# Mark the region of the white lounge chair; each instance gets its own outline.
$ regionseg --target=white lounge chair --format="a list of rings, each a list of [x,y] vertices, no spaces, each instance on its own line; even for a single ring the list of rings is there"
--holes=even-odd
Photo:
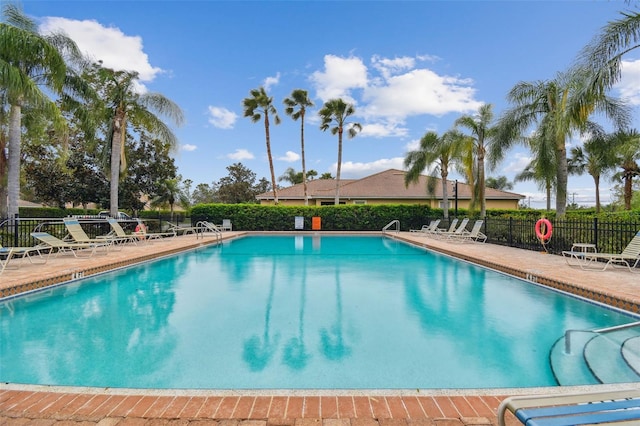
[[[466,231],[466,227],[469,221],[469,218],[463,218],[459,223],[457,227],[450,227],[448,231],[443,231],[437,232],[433,234],[436,238],[449,239]],[[453,231],[450,230],[453,228]]]
[[[484,223],[484,220],[477,220],[474,225],[471,231],[467,231],[464,227],[460,233],[454,233],[449,236],[450,240],[458,242],[468,242],[472,241],[479,242],[485,242],[487,238],[485,234],[480,231]]]
[[[114,244],[118,242],[122,242],[127,240],[114,235],[105,235],[94,238],[90,238],[83,229],[77,218],[64,218],[63,220],[70,239],[66,238],[63,240],[82,243],[102,243],[107,242],[110,244]]]
[[[444,229],[436,227],[433,232],[432,234],[436,236],[441,235],[445,235],[445,234],[454,232],[457,228],[458,220],[459,219],[455,218],[451,220],[451,221],[448,229]]]
[[[640,272],[636,267],[640,262],[640,230],[637,233],[622,252],[618,254],[612,253],[582,252],[584,251],[563,251],[562,254],[565,258],[570,266],[578,266],[583,269],[588,270],[595,270],[604,271],[610,266],[626,266],[630,272]],[[569,262],[570,259],[576,260],[576,263]],[[601,269],[600,267],[604,261],[604,265]]]
[[[438,226],[441,221],[440,219],[438,219],[430,221],[429,225],[423,225],[421,229],[411,229],[410,232],[416,232],[425,234],[429,234],[435,232]]]
[[[104,249],[104,253],[106,254],[111,243],[106,241],[102,242],[87,242],[83,243],[77,242],[67,242],[45,232],[34,232],[30,235],[41,242],[46,247],[57,250],[56,256],[62,253],[68,253],[73,254],[74,257],[80,257],[79,254],[86,254],[86,257],[90,257],[97,253],[98,249]]]
[[[30,247],[4,247],[0,245],[0,275],[8,266],[9,262],[13,259],[22,259],[20,260],[28,259],[32,264],[41,263],[46,263],[52,249],[40,246]],[[35,260],[34,254],[40,258],[40,262]],[[47,251],[47,256],[45,257],[43,252]],[[19,263],[17,267],[19,267]]]

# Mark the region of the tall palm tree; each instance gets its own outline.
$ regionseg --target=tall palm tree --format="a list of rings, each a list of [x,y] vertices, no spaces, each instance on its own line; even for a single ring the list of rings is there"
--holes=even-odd
[[[633,193],[633,179],[640,176],[640,133],[634,129],[617,132],[610,137],[613,145],[618,166],[622,171],[618,173],[616,177],[620,178],[623,182],[624,186],[623,194],[624,198],[625,210],[630,210]]]
[[[251,96],[243,99],[244,111],[244,117],[250,117],[251,121],[255,123],[263,118],[264,122],[266,142],[266,147],[270,170],[272,187],[274,198],[274,203],[278,204],[277,190],[276,181],[271,151],[270,134],[270,126],[269,115],[273,115],[275,124],[280,124],[281,121],[273,104],[273,98],[268,96],[263,86],[250,91]]]
[[[3,99],[9,106],[7,148],[9,153],[7,163],[7,217],[13,217],[18,214],[18,201],[20,194],[20,173],[22,118],[23,108],[27,106],[44,112],[48,115],[55,118],[58,123],[64,122],[56,105],[40,87],[44,87],[55,94],[62,93],[68,72],[68,68],[64,58],[65,53],[75,58],[79,58],[78,49],[68,37],[58,33],[47,35],[38,35],[36,23],[25,15],[17,5],[6,2],[1,9],[4,22],[0,22],[0,86],[3,92]]]
[[[615,122],[617,126],[622,126],[629,121],[629,114],[624,105],[602,93],[597,93],[587,88],[591,83],[591,76],[582,70],[577,70],[570,73],[559,75],[556,79],[536,82],[520,82],[509,91],[508,98],[514,106],[505,112],[497,124],[496,141],[491,147],[491,157],[494,164],[501,160],[509,147],[514,143],[523,140],[523,134],[532,126],[537,126],[536,130],[542,138],[548,141],[553,140],[556,164],[556,214],[561,218],[566,212],[568,170],[566,140],[576,132],[585,132],[590,128],[589,117],[593,112],[601,112]]]
[[[338,156],[336,176],[335,206],[339,204],[339,195],[342,155],[342,150],[343,134],[346,128],[348,137],[353,138],[363,128],[358,122],[347,122],[348,117],[355,113],[355,107],[351,104],[345,103],[341,98],[327,100],[319,112],[321,119],[320,129],[323,131],[330,130],[333,135],[338,135]]]
[[[300,119],[301,123],[301,150],[302,172],[302,178],[304,194],[304,204],[308,206],[308,197],[307,182],[305,160],[304,135],[304,120],[307,108],[314,106],[313,102],[309,99],[307,91],[300,89],[296,89],[291,93],[290,97],[284,99],[285,109],[285,113],[291,117],[294,121]]]
[[[550,212],[551,208],[552,189],[556,186],[556,165],[554,143],[552,139],[543,137],[537,133],[532,136],[524,139],[526,144],[534,157],[521,173],[515,176],[514,182],[527,181],[533,181],[537,182],[540,189],[546,191],[546,210]]]
[[[447,180],[449,168],[455,162],[461,159],[463,155],[463,149],[466,141],[463,135],[459,132],[452,130],[440,137],[436,132],[430,131],[423,136],[420,141],[419,149],[407,153],[404,160],[404,166],[407,171],[405,175],[405,186],[418,182],[422,173],[427,169],[429,173],[429,178],[427,181],[427,193],[434,194],[438,174],[441,180],[443,200],[443,214],[445,219],[448,219],[449,202]]]
[[[640,12],[621,12],[622,18],[609,22],[601,31],[579,54],[577,67],[588,70],[591,74],[591,89],[601,93],[613,87],[621,78],[622,59],[624,55],[640,46]]]
[[[183,113],[179,106],[161,94],[149,92],[140,94],[136,91],[137,73],[128,71],[117,71],[94,64],[94,70],[97,75],[99,84],[104,84],[102,94],[106,112],[105,119],[107,123],[106,140],[110,142],[108,145],[110,162],[110,213],[111,217],[117,217],[118,207],[119,181],[126,171],[125,143],[130,126],[133,131],[144,131],[162,143],[173,148],[177,146],[178,140],[176,136],[169,127],[159,116],[164,116],[170,119],[177,125],[181,125],[184,119]]]
[[[483,104],[479,109],[478,113],[474,116],[466,115],[459,118],[455,121],[455,125],[467,128],[471,133],[471,137],[473,141],[473,152],[475,153],[476,163],[475,171],[477,174],[475,181],[477,188],[476,192],[481,206],[480,213],[481,218],[486,216],[486,206],[485,191],[486,187],[485,176],[485,157],[487,149],[487,145],[491,143],[495,129],[491,126],[493,119],[492,104]]]
[[[586,172],[593,178],[595,187],[596,213],[599,213],[601,208],[600,197],[600,182],[602,175],[615,167],[615,159],[614,152],[605,139],[605,135],[599,134],[595,134],[584,143],[582,147],[578,146],[571,148],[569,160],[568,164],[570,173],[581,175]]]

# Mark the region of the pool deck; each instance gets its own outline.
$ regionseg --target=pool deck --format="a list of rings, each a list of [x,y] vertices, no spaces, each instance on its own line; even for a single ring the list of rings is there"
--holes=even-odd
[[[609,385],[562,388],[512,389],[412,390],[271,390],[231,390],[227,391],[79,388],[23,385],[0,383],[0,425],[121,425],[206,424],[224,426],[308,426],[321,424],[325,426],[450,426],[497,425],[496,412],[499,404],[506,396],[617,388],[636,388],[638,384]],[[601,272],[584,270],[567,265],[564,257],[488,244],[472,243],[455,243],[426,237],[417,233],[401,232],[386,235],[539,283],[636,313],[640,310],[640,274],[617,268]],[[193,234],[144,244],[124,246],[120,251],[110,251],[105,255],[97,254],[89,258],[75,258],[70,255],[51,257],[46,264],[32,264],[27,261],[18,261],[19,268],[6,270],[0,276],[0,296],[6,297],[63,283],[67,281],[213,243],[215,239],[210,236],[198,239]],[[240,236],[243,232],[224,232],[224,239]],[[510,417],[508,424],[521,424]]]

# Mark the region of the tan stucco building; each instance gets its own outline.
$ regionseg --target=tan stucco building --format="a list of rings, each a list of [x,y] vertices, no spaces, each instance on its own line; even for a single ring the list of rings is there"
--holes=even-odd
[[[443,208],[443,200],[441,179],[437,181],[434,194],[427,194],[427,176],[420,176],[419,182],[405,187],[404,180],[406,174],[403,170],[391,169],[359,179],[340,179],[340,204],[423,204],[433,208]],[[309,200],[309,205],[334,205],[336,181],[332,179],[311,180],[307,183]],[[487,188],[485,196],[487,209],[517,209],[519,202],[526,196],[514,193]],[[302,183],[278,190],[278,200],[281,205],[304,205],[304,192]],[[465,183],[457,182],[458,194],[457,198],[458,208],[465,209],[469,207],[471,196],[471,187]],[[447,181],[449,202],[449,208],[454,209],[456,200],[455,191],[456,181]],[[273,204],[273,192],[260,194],[256,198],[264,205]]]

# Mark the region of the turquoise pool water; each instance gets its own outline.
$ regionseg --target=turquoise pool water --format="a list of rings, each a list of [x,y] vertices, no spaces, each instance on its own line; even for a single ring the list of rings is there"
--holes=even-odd
[[[290,389],[335,388],[472,388],[556,386],[549,364],[549,352],[554,342],[568,329],[591,329],[632,322],[630,316],[388,238],[321,236],[256,236],[239,239],[114,272],[0,303],[0,381],[17,383],[111,387],[236,389],[248,388]]]

